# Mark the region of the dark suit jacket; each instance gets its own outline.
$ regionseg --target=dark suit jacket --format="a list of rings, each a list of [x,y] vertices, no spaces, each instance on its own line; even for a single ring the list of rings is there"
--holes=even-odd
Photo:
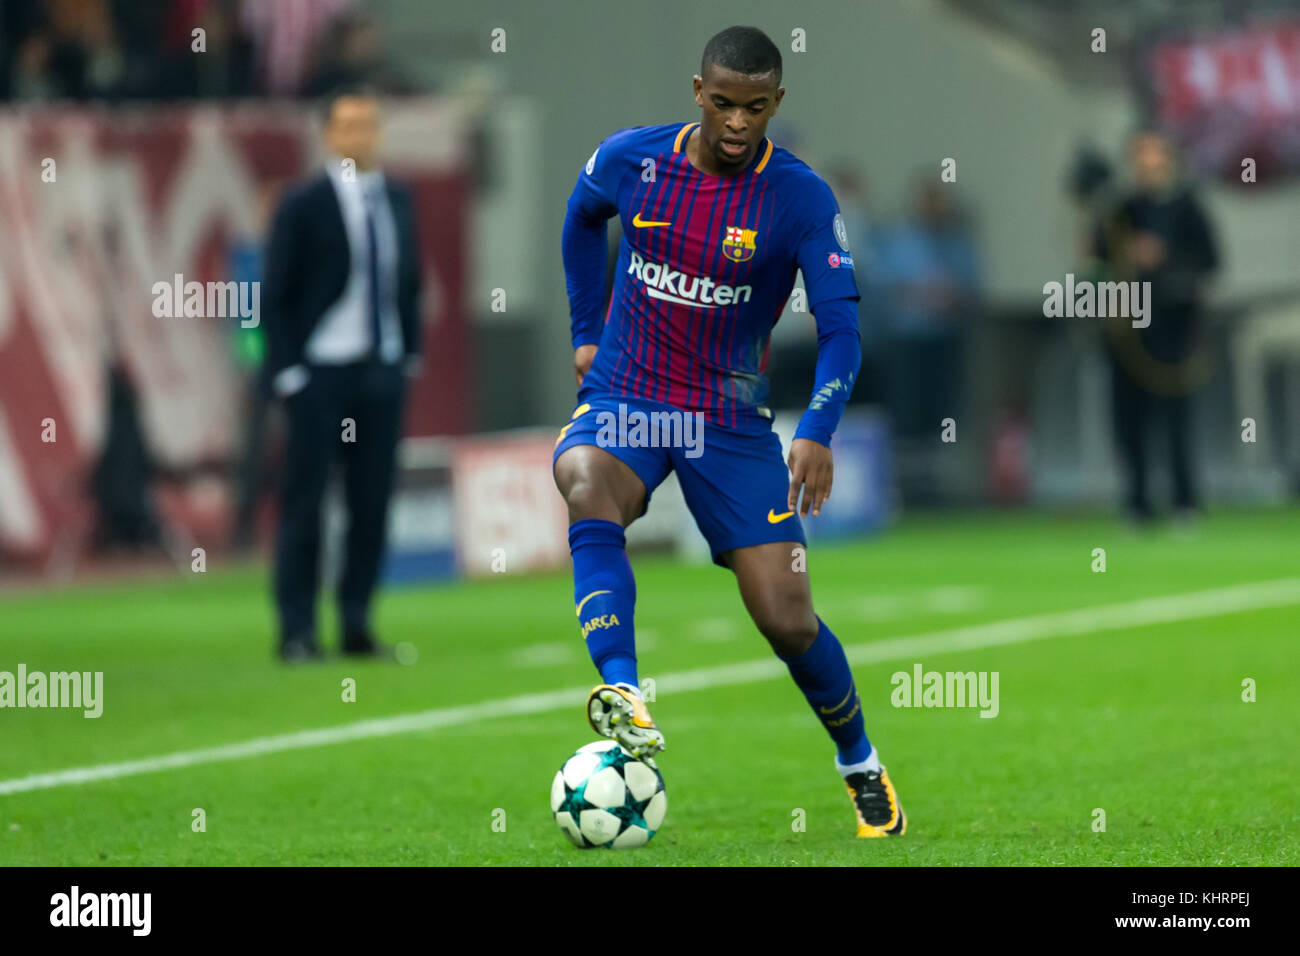
[[[276,212],[267,243],[261,293],[262,322],[268,345],[267,374],[270,379],[283,369],[304,362],[304,348],[321,317],[342,295],[353,264],[346,229],[335,191],[327,173],[321,172],[295,185],[285,195]],[[386,190],[397,234],[398,257],[396,298],[406,359],[421,355],[421,325],[419,311],[420,269],[413,203],[408,191],[386,179]]]

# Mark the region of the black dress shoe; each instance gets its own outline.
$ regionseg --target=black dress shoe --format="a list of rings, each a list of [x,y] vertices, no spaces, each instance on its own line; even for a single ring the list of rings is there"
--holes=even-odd
[[[293,664],[324,660],[323,652],[314,640],[301,638],[283,640],[278,649],[278,655],[282,662]]]
[[[395,660],[396,656],[394,647],[377,639],[369,631],[345,633],[342,644],[341,653],[346,656],[353,657],[367,657],[376,659]]]

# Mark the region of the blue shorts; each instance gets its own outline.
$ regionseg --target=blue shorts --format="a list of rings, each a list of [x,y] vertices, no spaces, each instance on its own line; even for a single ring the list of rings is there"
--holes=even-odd
[[[580,445],[600,446],[630,467],[645,485],[647,508],[651,495],[671,471],[676,471],[686,504],[709,545],[714,562],[722,566],[721,553],[734,549],[774,542],[807,543],[798,514],[787,509],[790,477],[778,436],[770,431],[756,435],[716,426],[695,415],[662,403],[632,398],[597,397],[579,405],[556,441],[552,463],[570,448]]]

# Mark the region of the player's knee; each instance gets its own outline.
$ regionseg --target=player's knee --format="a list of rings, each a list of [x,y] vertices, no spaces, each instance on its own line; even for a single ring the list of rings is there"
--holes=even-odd
[[[807,651],[817,637],[818,623],[810,606],[804,606],[803,602],[773,603],[756,616],[755,623],[776,654],[783,657],[799,656]]]
[[[614,487],[596,470],[580,469],[567,476],[560,488],[568,508],[570,522],[588,519],[602,519],[626,525],[629,519],[626,508],[619,498]]]
[[[627,495],[621,494],[617,482],[603,462],[590,456],[575,453],[576,449],[560,458],[555,470],[556,483],[567,504],[570,522],[587,519],[599,519],[612,521],[625,525],[635,517]]]
[[[618,520],[619,509],[609,490],[603,483],[589,475],[581,475],[570,483],[563,493],[569,512],[570,522],[590,518],[601,518],[607,520]]]

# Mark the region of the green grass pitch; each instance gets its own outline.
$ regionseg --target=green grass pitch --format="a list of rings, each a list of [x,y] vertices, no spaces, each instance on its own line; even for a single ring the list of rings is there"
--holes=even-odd
[[[790,680],[783,675],[673,691],[667,678],[651,708],[668,741],[659,762],[669,794],[668,819],[649,847],[629,852],[581,851],[569,846],[551,820],[547,796],[554,771],[573,750],[594,738],[581,709],[594,675],[575,623],[568,574],[499,577],[475,583],[387,592],[379,604],[377,630],[386,640],[411,642],[420,653],[414,665],[340,662],[287,670],[272,663],[270,602],[264,568],[247,568],[66,590],[0,595],[0,671],[104,671],[105,708],[98,721],[69,710],[0,709],[0,864],[19,865],[1110,865],[1296,865],[1300,830],[1300,591],[1294,600],[1008,643],[909,653],[854,667],[870,734],[897,785],[910,822],[903,839],[855,840],[851,807],[834,769],[830,743]],[[1136,535],[1104,518],[995,513],[910,519],[876,539],[811,549],[809,564],[817,610],[848,647],[1072,610],[1300,577],[1300,512],[1216,513],[1193,531]],[[643,678],[770,659],[725,570],[635,556]],[[449,720],[444,726],[6,794],[3,783],[42,773],[112,764],[361,721],[570,689],[572,703],[528,714]],[[927,670],[999,672],[1000,711],[992,720],[971,709],[893,708],[890,675],[918,663]],[[1092,571],[1094,548],[1106,548],[1106,573]],[[342,681],[356,679],[356,702],[342,701]],[[205,811],[206,832],[191,830],[194,809]],[[1242,701],[1245,679],[1256,681],[1256,701]],[[1105,832],[1093,831],[1097,808],[1105,811]]]

